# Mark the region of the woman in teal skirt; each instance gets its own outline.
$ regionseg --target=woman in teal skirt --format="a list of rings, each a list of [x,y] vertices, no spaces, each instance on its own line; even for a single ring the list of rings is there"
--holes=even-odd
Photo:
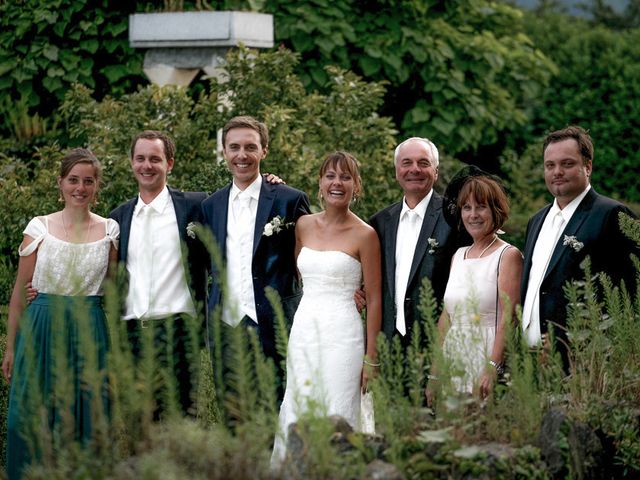
[[[115,264],[119,228],[116,222],[91,213],[90,208],[95,202],[101,175],[101,165],[89,150],[78,148],[70,151],[63,159],[57,181],[64,207],[61,211],[33,218],[26,227],[19,251],[20,257],[16,281],[10,301],[6,349],[2,364],[2,374],[11,385],[7,424],[7,473],[9,479],[20,479],[26,467],[62,439],[79,441],[85,445],[99,427],[98,422],[106,419],[108,410],[106,355],[108,347],[108,333],[102,304],[103,286],[110,264]],[[24,287],[30,281],[38,296],[26,307]]]

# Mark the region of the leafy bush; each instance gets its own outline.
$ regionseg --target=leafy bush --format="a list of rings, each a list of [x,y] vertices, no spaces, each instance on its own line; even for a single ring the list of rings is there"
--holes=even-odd
[[[330,75],[323,69],[327,65],[337,65],[357,72],[369,80],[390,82],[383,110],[394,117],[404,136],[419,135],[431,138],[451,155],[483,145],[495,143],[501,133],[514,125],[523,125],[526,121],[527,104],[545,86],[553,67],[523,32],[521,12],[507,5],[496,2],[460,0],[444,2],[411,1],[400,4],[394,1],[359,2],[320,0],[305,3],[294,0],[265,2],[264,10],[275,15],[276,39],[303,55],[300,69],[305,85],[321,89],[330,82]]]
[[[588,129],[594,140],[593,185],[600,192],[614,197],[636,202],[640,201],[640,185],[636,180],[636,175],[640,145],[640,85],[637,80],[640,76],[640,65],[635,59],[640,58],[640,29],[625,31],[614,31],[602,26],[592,26],[585,21],[556,14],[550,14],[539,17],[529,13],[525,24],[527,32],[534,42],[558,67],[547,88],[536,102],[532,104],[532,120],[527,143],[534,143],[537,136],[570,124],[578,124]]]
[[[0,2],[0,103],[2,111],[11,112],[11,102],[24,101],[29,108],[46,115],[55,110],[71,85],[78,82],[96,90],[100,96],[110,93],[120,94],[133,88],[143,80],[141,54],[135,52],[129,47],[127,38],[128,20],[127,14],[133,11],[132,7],[115,9],[112,3],[105,0],[90,2],[86,0],[57,0],[46,2],[26,0],[19,2]]]
[[[345,149],[355,154],[361,161],[364,190],[363,198],[356,205],[356,211],[364,218],[401,197],[395,180],[391,153],[395,142],[390,120],[377,114],[384,91],[380,84],[365,82],[352,73],[328,68],[332,83],[326,94],[307,94],[295,72],[299,57],[285,49],[263,53],[242,49],[230,53],[226,66],[228,82],[212,81],[210,92],[193,99],[185,88],[149,86],[116,99],[109,96],[100,101],[92,97],[93,92],[85,86],[75,85],[66,96],[60,110],[71,143],[90,146],[104,165],[104,182],[95,212],[102,215],[136,194],[137,188],[130,169],[129,150],[132,138],[142,129],[160,129],[172,135],[176,143],[176,162],[168,183],[177,189],[213,192],[231,180],[226,166],[216,158],[216,133],[232,116],[250,113],[264,120],[270,128],[270,151],[262,170],[279,174],[291,185],[309,193],[313,202],[317,188],[317,171],[326,154],[336,149]],[[0,157],[0,194],[13,208],[0,210],[0,252],[7,261],[0,271],[0,281],[12,285],[22,231],[32,216],[50,213],[58,208],[56,179],[61,155],[59,144],[39,148],[28,163],[12,157]],[[10,288],[3,291],[4,303],[8,301]]]

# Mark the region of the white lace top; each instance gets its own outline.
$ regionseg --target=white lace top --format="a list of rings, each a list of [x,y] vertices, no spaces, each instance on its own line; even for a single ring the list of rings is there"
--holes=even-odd
[[[102,295],[103,285],[109,261],[109,253],[111,245],[118,246],[119,226],[114,220],[108,219],[104,222],[105,228],[105,236],[101,239],[93,242],[83,243],[71,243],[60,239],[50,234],[48,230],[48,216],[43,217],[34,217],[29,223],[23,233],[35,239],[25,249],[19,249],[19,256],[28,256],[37,250],[37,258],[32,281],[33,287],[41,293],[70,296],[79,296]]]

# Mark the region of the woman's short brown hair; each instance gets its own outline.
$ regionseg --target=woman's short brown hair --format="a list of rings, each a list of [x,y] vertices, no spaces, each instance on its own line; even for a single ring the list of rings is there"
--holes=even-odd
[[[495,180],[486,176],[474,176],[468,178],[461,189],[457,201],[457,205],[460,212],[463,206],[472,195],[476,202],[488,205],[492,213],[493,221],[493,230],[494,232],[501,228],[509,217],[509,202],[503,187]]]

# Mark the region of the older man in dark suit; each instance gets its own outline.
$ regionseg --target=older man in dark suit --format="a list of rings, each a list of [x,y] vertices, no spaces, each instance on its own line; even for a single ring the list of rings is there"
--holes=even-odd
[[[439,154],[435,145],[429,139],[414,137],[406,140],[397,146],[394,155],[396,177],[405,195],[401,201],[386,208],[372,216],[369,222],[377,232],[380,240],[383,259],[382,271],[383,279],[383,331],[389,340],[398,335],[404,347],[410,344],[415,323],[420,322],[419,303],[420,288],[425,277],[431,280],[436,300],[442,301],[448,278],[451,257],[455,249],[455,234],[443,216],[443,198],[432,189],[438,177]]]
[[[585,279],[581,263],[589,255],[592,273],[604,272],[617,284],[623,281],[629,291],[635,292],[635,270],[630,259],[630,253],[638,254],[638,249],[632,241],[624,236],[620,229],[618,215],[620,211],[636,217],[625,205],[599,194],[590,185],[593,157],[593,146],[591,138],[582,127],[571,126],[548,134],[543,146],[544,166],[544,177],[548,189],[554,197],[553,203],[543,208],[531,218],[528,224],[524,252],[524,266],[521,293],[523,301],[523,334],[528,344],[533,347],[540,345],[550,323],[565,327],[568,303],[563,288],[568,281]],[[557,345],[567,367],[566,334],[564,328],[556,328],[555,333],[560,340]]]

